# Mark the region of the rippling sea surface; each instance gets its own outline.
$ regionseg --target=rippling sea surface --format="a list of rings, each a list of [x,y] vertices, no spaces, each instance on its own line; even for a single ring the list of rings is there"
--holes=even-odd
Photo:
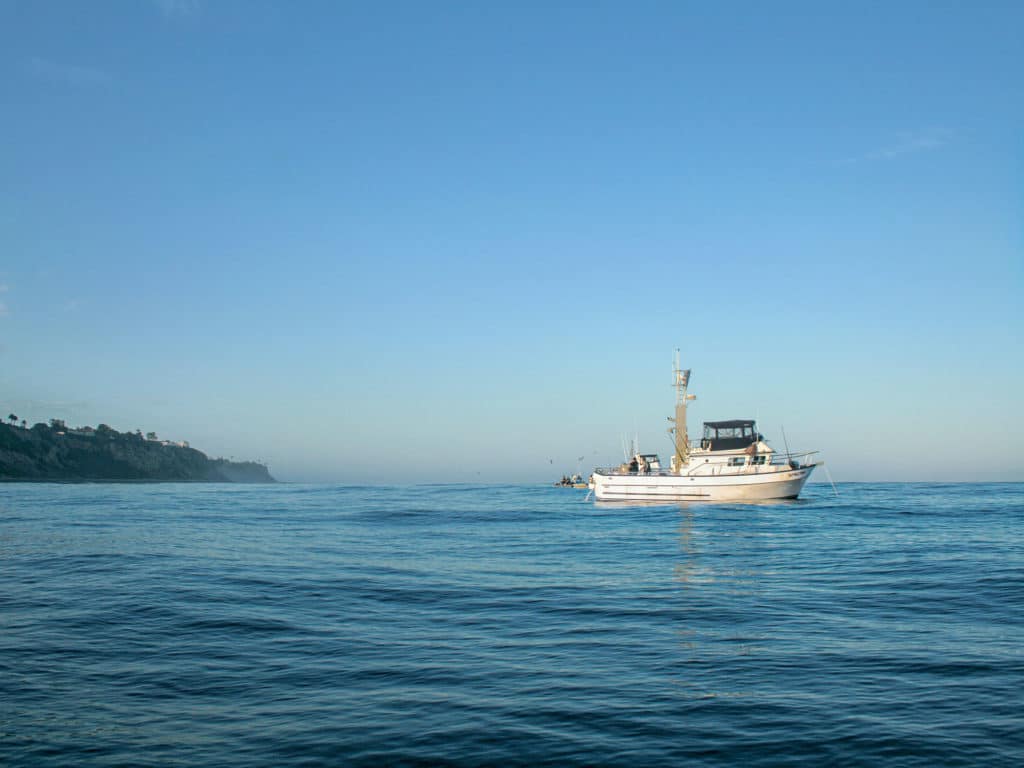
[[[550,487],[449,485],[403,486],[0,485],[0,765],[13,766],[536,764],[569,765],[1021,765],[1024,760],[1024,484],[861,484],[808,486],[800,501],[758,505],[601,506],[585,500],[586,492]]]

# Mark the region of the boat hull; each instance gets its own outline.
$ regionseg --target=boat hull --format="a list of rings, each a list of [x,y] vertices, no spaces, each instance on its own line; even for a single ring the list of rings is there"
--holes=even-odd
[[[792,469],[762,473],[746,473],[709,476],[679,475],[669,473],[645,474],[604,474],[596,471],[593,476],[593,488],[596,501],[667,501],[761,501],[797,498],[816,465],[811,464]]]

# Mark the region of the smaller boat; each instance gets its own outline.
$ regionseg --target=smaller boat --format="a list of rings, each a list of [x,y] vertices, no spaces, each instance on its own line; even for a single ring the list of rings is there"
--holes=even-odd
[[[668,468],[663,468],[657,455],[635,453],[630,460],[615,468],[595,468],[589,485],[598,501],[755,501],[797,498],[818,462],[812,460],[817,451],[779,453],[769,446],[758,430],[754,420],[744,419],[705,422],[701,441],[692,444],[687,434],[686,415],[688,403],[697,398],[687,392],[691,370],[681,370],[677,353],[674,375],[674,384],[677,394],[674,426],[668,430],[674,436],[675,450]]]
[[[561,479],[553,484],[556,487],[566,487],[579,489],[589,487],[588,483],[583,481],[582,476],[578,473],[571,476],[563,476]]]

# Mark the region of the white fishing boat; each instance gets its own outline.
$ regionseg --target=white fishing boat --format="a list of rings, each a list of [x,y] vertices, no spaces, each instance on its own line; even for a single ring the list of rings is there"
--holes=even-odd
[[[673,376],[676,393],[676,410],[669,433],[673,436],[674,452],[668,468],[662,468],[657,455],[636,453],[619,467],[594,469],[589,485],[598,501],[757,501],[797,498],[818,462],[813,459],[819,451],[778,452],[768,445],[752,419],[704,422],[700,443],[692,444],[687,433],[687,404],[697,397],[687,392],[691,371],[680,369],[678,352]]]

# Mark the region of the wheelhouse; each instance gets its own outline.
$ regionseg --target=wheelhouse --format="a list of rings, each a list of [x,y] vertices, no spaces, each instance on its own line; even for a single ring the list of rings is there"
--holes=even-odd
[[[659,456],[656,454],[643,454],[639,457],[644,462],[650,471],[659,471],[661,468]]]
[[[742,450],[764,438],[757,432],[755,421],[751,420],[730,420],[728,421],[705,422],[701,448],[709,451],[732,450]]]

